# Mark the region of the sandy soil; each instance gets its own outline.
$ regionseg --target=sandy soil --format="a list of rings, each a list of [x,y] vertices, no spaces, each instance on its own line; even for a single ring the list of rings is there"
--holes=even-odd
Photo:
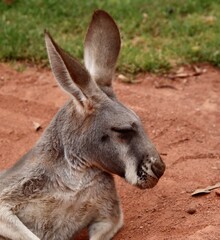
[[[116,80],[114,86],[116,92],[121,101],[139,114],[150,137],[157,147],[167,165],[166,173],[155,188],[143,191],[131,186],[122,179],[116,177],[117,187],[121,199],[125,217],[125,224],[123,228],[114,239],[119,240],[131,239],[140,240],[220,240],[220,197],[216,189],[209,194],[192,198],[191,193],[196,189],[220,182],[220,71],[208,66],[203,66],[207,71],[201,74],[192,74],[191,68],[186,69],[186,76],[180,74],[180,78],[158,77],[148,74],[139,76],[141,83],[129,85]],[[32,67],[28,67],[22,72],[16,71],[14,67],[0,63],[0,169],[8,168],[33,145],[58,109],[68,97],[58,88],[49,70]],[[42,126],[42,130],[36,132],[33,126],[33,122],[37,122]],[[85,233],[80,235],[76,240],[88,239]]]

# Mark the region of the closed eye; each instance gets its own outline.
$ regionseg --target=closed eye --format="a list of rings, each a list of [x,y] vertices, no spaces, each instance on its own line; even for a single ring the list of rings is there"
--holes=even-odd
[[[127,127],[123,128],[112,127],[111,130],[115,132],[122,133],[132,132],[135,130],[131,127]]]
[[[127,138],[127,140],[131,138],[135,133],[136,131],[130,126],[128,127],[121,128],[113,127],[111,129],[112,131],[118,133],[118,137],[121,139],[126,140]]]

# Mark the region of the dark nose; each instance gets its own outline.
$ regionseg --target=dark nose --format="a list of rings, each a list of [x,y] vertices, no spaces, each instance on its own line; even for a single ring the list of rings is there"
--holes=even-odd
[[[161,158],[159,158],[161,159],[155,162],[155,163],[151,165],[151,168],[154,173],[158,179],[163,175],[166,167],[165,164]]]

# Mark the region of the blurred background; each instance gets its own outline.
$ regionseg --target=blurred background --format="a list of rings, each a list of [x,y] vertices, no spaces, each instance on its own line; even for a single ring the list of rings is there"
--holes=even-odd
[[[0,0],[0,169],[8,168],[35,144],[57,111],[68,98],[57,85],[49,68],[44,41],[44,29],[48,30],[60,46],[82,61],[83,57],[83,42],[93,11],[98,8],[106,10],[115,20],[120,29],[122,40],[122,46],[117,68],[117,73],[113,85],[118,99],[138,114],[150,138],[156,146],[167,166],[165,173],[155,188],[145,191],[134,188],[120,178],[116,178],[116,183],[124,211],[125,226],[114,239],[119,240],[220,240],[220,189],[213,189],[220,180],[220,72],[219,68],[220,64],[220,0],[93,0],[89,1],[63,0]],[[202,192],[196,198],[190,195],[197,189],[207,189],[207,185],[213,188],[204,196]],[[76,240],[89,239],[83,235]]]
[[[0,3],[0,61],[17,60],[26,60],[47,65],[47,60],[43,35],[44,29],[48,30],[62,47],[70,52],[75,56],[82,59],[83,55],[83,39],[90,19],[93,11],[98,8],[108,11],[114,18],[118,24],[121,31],[123,48],[122,49],[118,66],[119,72],[136,73],[141,71],[162,72],[168,70],[174,66],[188,63],[199,62],[207,62],[220,67],[220,0],[126,0],[122,1],[112,0],[97,0],[87,1],[67,0],[63,1],[57,0],[30,0],[26,1],[18,0],[2,0]]]

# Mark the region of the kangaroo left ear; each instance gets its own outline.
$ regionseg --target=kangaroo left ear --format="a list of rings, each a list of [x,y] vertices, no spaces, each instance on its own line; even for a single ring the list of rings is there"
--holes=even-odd
[[[95,80],[100,87],[111,87],[112,83],[113,76],[115,72],[115,67],[117,59],[119,54],[120,48],[120,34],[118,28],[116,24],[110,15],[104,11],[100,10],[94,11],[94,13],[86,35],[84,47],[84,57],[85,65],[93,80]]]
[[[71,95],[73,97],[84,107],[88,106],[88,101],[90,97],[101,93],[96,83],[92,80],[90,75],[86,69],[75,59],[72,57],[61,48],[58,45],[53,39],[49,33],[45,31],[45,38],[46,46],[51,67],[54,75],[61,88]]]

